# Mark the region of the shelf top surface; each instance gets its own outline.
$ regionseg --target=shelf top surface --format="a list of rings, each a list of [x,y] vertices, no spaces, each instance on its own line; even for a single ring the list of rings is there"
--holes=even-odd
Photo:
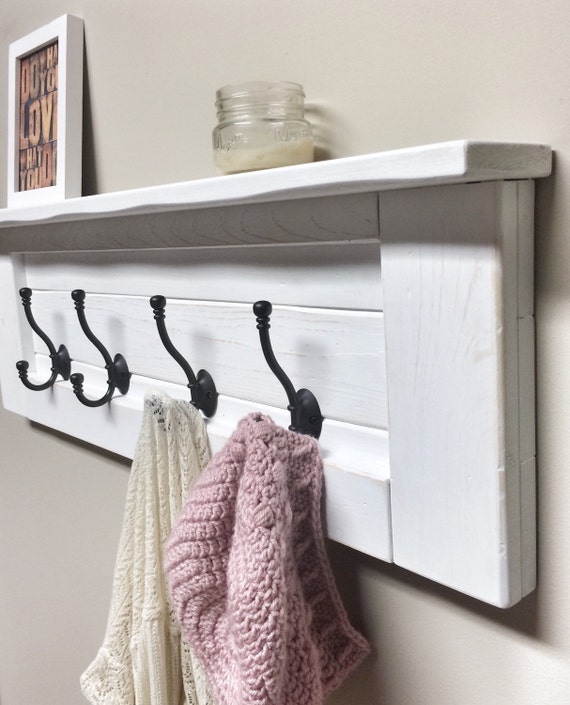
[[[79,221],[97,218],[233,205],[250,204],[293,199],[473,182],[539,178],[550,175],[552,160],[551,148],[546,145],[458,140],[453,141],[300,165],[149,187],[71,199],[46,204],[0,210],[0,228],[66,221]]]

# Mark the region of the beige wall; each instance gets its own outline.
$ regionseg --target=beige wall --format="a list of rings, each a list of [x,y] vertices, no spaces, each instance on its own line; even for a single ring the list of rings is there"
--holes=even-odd
[[[334,705],[560,705],[570,702],[570,346],[570,96],[568,34],[570,27],[569,0],[430,0],[288,0],[162,0],[3,0],[0,16],[0,105],[5,105],[7,44],[67,11],[84,17],[86,25],[85,193],[102,192],[213,175],[210,147],[214,89],[225,83],[253,78],[298,80],[305,86],[324,155],[341,156],[457,138],[497,139],[548,142],[556,149],[555,174],[537,192],[537,325],[539,497],[539,589],[516,608],[504,613],[337,545],[330,550],[347,605],[374,645],[375,654],[331,700]],[[36,427],[6,412],[0,412],[0,700],[3,705],[78,705],[83,702],[77,678],[98,648],[105,626],[111,578],[128,474],[128,464]],[[5,135],[6,109],[0,109],[0,134]],[[0,140],[0,164],[6,164],[5,139]],[[0,193],[6,192],[2,169]]]

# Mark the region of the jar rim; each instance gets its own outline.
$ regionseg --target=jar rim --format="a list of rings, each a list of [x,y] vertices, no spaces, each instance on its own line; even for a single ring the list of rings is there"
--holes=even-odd
[[[288,81],[266,81],[257,80],[253,81],[248,81],[240,83],[226,85],[220,88],[216,92],[216,102],[232,97],[236,97],[258,93],[276,91],[286,91],[300,93],[304,98],[303,86],[299,83]]]

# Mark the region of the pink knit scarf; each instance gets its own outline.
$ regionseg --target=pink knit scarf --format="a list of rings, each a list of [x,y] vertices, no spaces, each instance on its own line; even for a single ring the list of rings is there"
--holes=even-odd
[[[186,638],[202,662],[218,705],[322,705],[325,698],[370,651],[366,640],[350,625],[336,588],[326,554],[321,521],[322,464],[316,440],[284,429],[262,414],[252,414],[243,419],[223,450],[215,456],[196,484],[168,543],[166,565],[173,605]]]

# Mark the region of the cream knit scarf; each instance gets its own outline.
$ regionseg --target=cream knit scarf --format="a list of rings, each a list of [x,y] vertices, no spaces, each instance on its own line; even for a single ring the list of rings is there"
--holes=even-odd
[[[164,544],[183,505],[186,495],[210,457],[209,447],[204,423],[198,411],[188,402],[174,400],[161,393],[148,393],[145,399],[143,421],[129,479],[124,519],[116,563],[110,612],[103,644],[93,662],[81,677],[81,686],[84,694],[93,705],[206,705],[212,704],[203,673],[180,634],[180,629],[169,603],[163,567]]]
[[[261,414],[251,414],[241,421],[224,449],[218,453],[195,485],[167,547],[166,566],[173,604],[189,643],[202,662],[218,705],[322,705],[325,698],[368,653],[368,643],[350,624],[337,592],[325,550],[321,519],[322,464],[315,439],[283,429]]]

